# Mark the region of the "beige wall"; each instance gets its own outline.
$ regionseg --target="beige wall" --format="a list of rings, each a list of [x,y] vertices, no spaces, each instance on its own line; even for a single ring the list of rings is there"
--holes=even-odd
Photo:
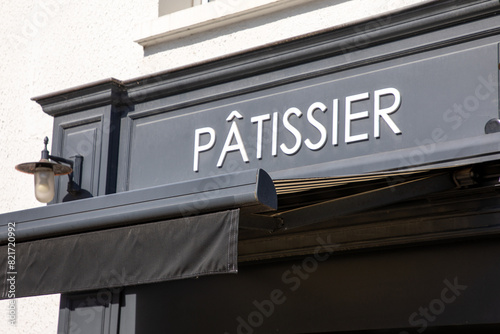
[[[261,12],[258,17],[225,25],[219,24],[206,31],[200,30],[194,35],[183,33],[169,41],[149,46],[144,48],[133,40],[144,33],[145,27],[152,26],[168,29],[164,21],[158,23],[158,0],[91,0],[78,2],[66,0],[21,0],[3,2],[0,17],[2,24],[0,50],[0,138],[2,142],[2,159],[0,165],[0,213],[35,207],[39,205],[34,199],[32,177],[14,171],[16,163],[38,160],[44,136],[52,136],[52,120],[29,98],[110,77],[123,80],[228,54],[327,28],[342,25],[371,16],[385,14],[398,8],[428,1],[424,0],[350,0],[314,0],[294,1],[294,6],[275,11]],[[8,301],[0,301],[0,333],[56,333],[58,313],[59,295],[41,297],[17,299],[17,325],[12,327],[8,322]],[[240,6],[242,0],[224,0],[227,8]],[[195,11],[181,14],[196,19]],[[218,6],[207,10],[221,11],[220,2]]]

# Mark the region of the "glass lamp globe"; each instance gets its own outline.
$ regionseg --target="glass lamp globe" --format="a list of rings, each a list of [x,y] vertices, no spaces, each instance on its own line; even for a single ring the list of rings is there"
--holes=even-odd
[[[54,172],[52,168],[43,167],[39,167],[35,169],[34,178],[35,196],[38,201],[44,203],[49,203],[54,198],[55,192]]]

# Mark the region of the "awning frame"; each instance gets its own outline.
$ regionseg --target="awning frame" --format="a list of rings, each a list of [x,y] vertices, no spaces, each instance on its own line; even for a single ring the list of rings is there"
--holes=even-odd
[[[16,241],[19,242],[109,228],[160,220],[192,216],[204,213],[237,208],[242,208],[245,214],[250,214],[256,212],[273,210],[277,209],[277,198],[273,182],[267,173],[261,169],[245,171],[156,187],[119,193],[20,211],[0,215],[0,245],[7,243],[8,236],[7,227],[8,222],[16,222]]]
[[[215,177],[120,193],[52,205],[0,215],[0,250],[5,255],[10,244],[8,226],[15,226],[15,266],[8,266],[8,256],[0,257],[0,298],[9,298],[8,274],[16,276],[15,298],[56,293],[69,293],[166,281],[207,275],[237,273],[238,236],[240,217],[277,209],[277,196],[272,180],[264,170],[249,170]],[[250,225],[253,219],[247,219]]]

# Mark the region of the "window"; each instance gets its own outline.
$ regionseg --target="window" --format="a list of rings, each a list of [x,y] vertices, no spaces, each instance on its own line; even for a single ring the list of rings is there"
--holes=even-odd
[[[159,16],[167,15],[168,14],[185,9],[193,7],[198,5],[205,4],[209,2],[213,2],[215,0],[159,0],[159,13],[158,11]]]
[[[151,21],[145,22],[138,27],[134,36],[134,41],[145,47],[147,47],[212,29],[249,19],[257,18],[257,17],[309,2],[312,2],[316,0],[159,0],[159,12],[160,16]]]

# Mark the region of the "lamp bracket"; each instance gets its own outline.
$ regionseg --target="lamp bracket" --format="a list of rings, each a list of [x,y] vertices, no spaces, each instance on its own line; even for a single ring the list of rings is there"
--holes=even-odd
[[[72,172],[68,174],[69,181],[68,182],[67,189],[68,193],[74,195],[80,192],[81,188],[82,170],[83,160],[83,156],[79,155],[74,155],[76,156],[70,157],[73,159],[68,159],[56,156],[48,155],[48,158],[51,160],[61,164],[67,164],[72,168]]]
[[[73,170],[69,175],[69,180],[68,184],[67,191],[73,195],[81,191],[82,172],[83,160],[83,156],[79,155],[75,155],[73,158],[75,162],[71,165]],[[74,161],[69,160],[72,162]]]
[[[70,165],[71,168],[74,168],[74,161],[72,160],[60,157],[51,155],[48,155],[48,159],[49,159],[58,163],[63,163],[69,165]]]
[[[77,194],[81,189],[82,170],[83,160],[83,156],[77,155],[70,157],[73,159],[68,159],[56,156],[50,155],[47,147],[48,141],[48,137],[44,137],[44,143],[45,147],[41,152],[41,158],[47,160],[51,160],[60,164],[67,164],[72,168],[72,172],[68,174],[69,179],[67,189],[68,192],[73,195]]]

